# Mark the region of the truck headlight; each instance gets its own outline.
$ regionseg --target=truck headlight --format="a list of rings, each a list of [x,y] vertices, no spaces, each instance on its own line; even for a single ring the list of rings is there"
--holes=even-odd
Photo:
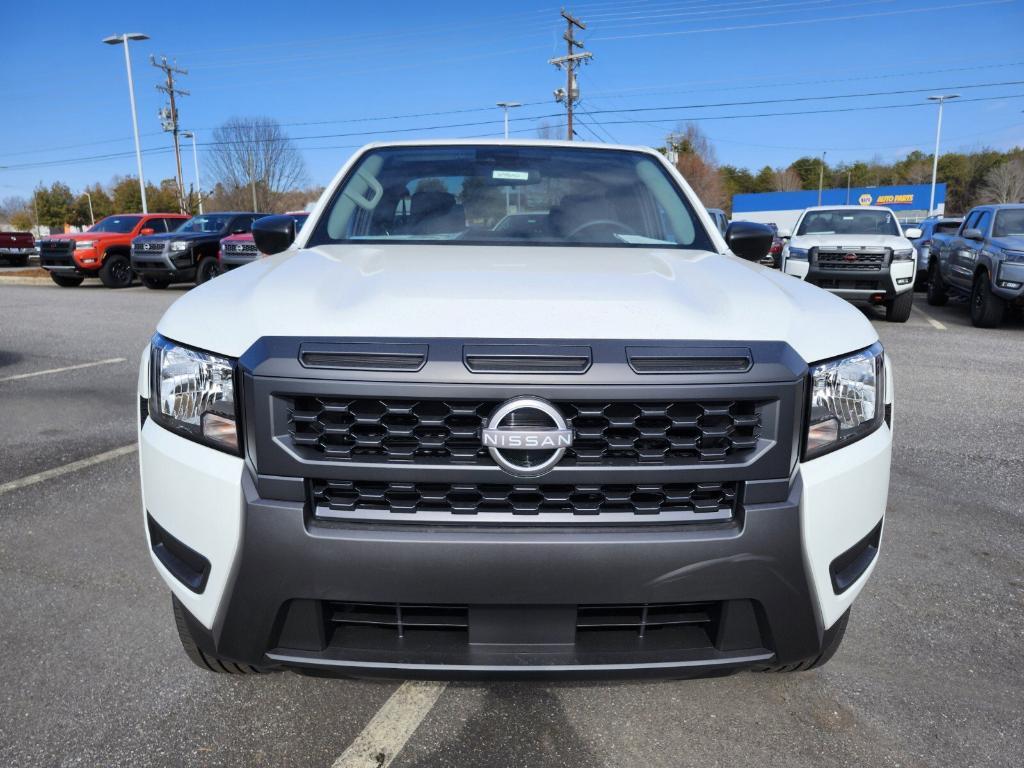
[[[899,250],[894,250],[892,254],[892,260],[895,261],[910,260],[914,258],[914,249],[901,249]]]
[[[150,399],[150,416],[160,425],[185,437],[234,454],[240,454],[239,421],[235,398],[235,360],[177,344],[157,334],[151,342],[153,357],[151,367],[153,372],[152,395]]]
[[[91,249],[96,245],[96,241],[77,241],[75,246],[76,250],[80,250]]]
[[[172,241],[170,245],[170,250],[173,252],[179,252],[187,250],[190,244],[186,241]]]
[[[787,255],[788,258],[803,260],[808,260],[809,256],[809,249],[799,248],[790,246],[788,250]]]
[[[881,425],[884,415],[884,357],[881,345],[877,343],[864,350],[836,359],[815,364],[810,367],[810,398],[803,460],[808,460],[849,444],[870,434]]]

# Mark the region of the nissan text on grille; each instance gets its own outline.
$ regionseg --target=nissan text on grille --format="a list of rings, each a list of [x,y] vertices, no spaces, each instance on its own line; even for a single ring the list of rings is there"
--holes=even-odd
[[[822,281],[868,280],[897,320],[914,277],[913,253],[904,258],[904,233],[886,209],[808,211],[788,247],[785,272],[761,266],[776,236],[766,225],[734,221],[722,232],[673,165],[652,149],[579,142],[463,140],[373,144],[362,149],[341,169],[304,223],[289,215],[261,217],[251,227],[258,258],[183,295],[166,311],[141,359],[138,381],[142,508],[152,562],[171,593],[174,619],[185,653],[207,671],[239,673],[291,670],[309,674],[434,678],[691,677],[751,668],[789,673],[821,666],[838,651],[855,601],[878,562],[888,492],[894,399],[892,367],[868,318]],[[197,267],[192,240],[175,256],[176,233],[163,238],[153,280]],[[832,229],[844,227],[853,239],[833,243]],[[221,237],[235,225],[204,227]]]

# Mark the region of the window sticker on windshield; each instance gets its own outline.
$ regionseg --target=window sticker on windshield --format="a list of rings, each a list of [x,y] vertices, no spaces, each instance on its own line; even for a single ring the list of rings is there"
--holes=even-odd
[[[498,170],[492,170],[492,179],[509,180],[516,180],[525,181],[529,180],[529,173],[522,171]]]

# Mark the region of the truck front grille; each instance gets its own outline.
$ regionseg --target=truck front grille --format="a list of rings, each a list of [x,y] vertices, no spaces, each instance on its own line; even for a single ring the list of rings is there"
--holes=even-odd
[[[887,249],[868,250],[864,249],[849,249],[817,248],[816,253],[816,259],[819,269],[834,271],[847,271],[851,270],[864,271],[880,271],[885,265],[887,258]]]
[[[73,254],[75,249],[75,245],[74,241],[68,240],[48,240],[46,241],[41,241],[39,245],[40,264],[43,268],[50,267],[60,267],[73,266]]]
[[[131,247],[131,253],[133,257],[140,257],[145,258],[162,254],[164,250],[165,244],[156,242],[146,242],[144,243],[133,243]]]
[[[310,487],[312,507],[316,517],[325,520],[349,520],[427,522],[455,522],[540,523],[719,522],[732,520],[737,502],[737,483],[702,483],[586,485],[480,484],[311,480]]]
[[[430,464],[494,464],[482,441],[481,433],[491,413],[499,406],[497,401],[357,399],[331,397],[298,396],[286,398],[288,437],[293,446],[308,457],[343,462],[396,462]],[[740,461],[755,450],[761,426],[760,405],[757,401],[663,402],[628,401],[618,402],[554,402],[574,433],[574,442],[561,463],[566,466],[699,464],[703,462]]]

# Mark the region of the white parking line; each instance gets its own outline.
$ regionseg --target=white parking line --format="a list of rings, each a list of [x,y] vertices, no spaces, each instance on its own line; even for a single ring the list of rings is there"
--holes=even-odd
[[[396,690],[344,752],[334,762],[331,768],[386,768],[397,756],[446,688],[448,683],[428,681],[406,681]]]
[[[135,452],[137,448],[136,444],[131,444],[63,465],[46,470],[38,473],[0,484],[0,495],[60,476],[64,474],[82,469]]]
[[[52,374],[92,367],[127,362],[126,358],[112,358],[102,360],[51,369],[20,374],[4,377],[0,377],[0,382],[19,380],[43,375]]]
[[[913,309],[921,314],[930,325],[938,330],[947,330],[947,327],[939,321],[933,318],[926,312],[915,305]]]

